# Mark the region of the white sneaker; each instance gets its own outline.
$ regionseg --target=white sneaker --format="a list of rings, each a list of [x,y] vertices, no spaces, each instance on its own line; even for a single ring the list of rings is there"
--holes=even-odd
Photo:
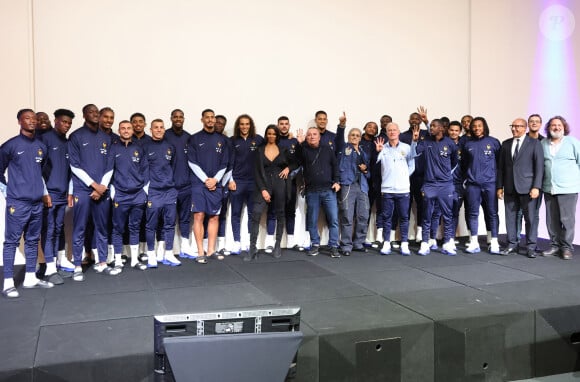
[[[443,244],[442,249],[443,254],[454,256],[456,255],[456,251],[454,239],[450,239],[448,242]]]
[[[409,243],[407,242],[402,242],[401,244],[401,248],[400,250],[402,255],[405,256],[409,256],[411,253],[409,247]]]
[[[81,267],[75,267],[74,270],[72,279],[74,280],[72,281],[82,282],[86,279],[85,278]]]
[[[429,242],[421,242],[421,244],[418,254],[422,256],[427,256],[429,253],[430,255],[430,247],[428,243]]]
[[[430,250],[438,250],[439,248],[436,239],[429,239],[428,245],[429,245]]]
[[[490,246],[489,250],[491,254],[500,254],[501,251],[500,248],[497,238],[492,238],[490,244]]]
[[[475,253],[479,253],[480,251],[480,247],[478,242],[473,240],[471,241],[470,241],[466,249],[465,250],[466,252],[474,254]]]
[[[232,249],[231,252],[232,255],[239,255],[241,252],[241,243],[239,241],[235,241]]]
[[[168,250],[170,251],[165,251],[165,253],[163,263],[166,265],[173,266],[177,266],[181,265],[181,263],[174,255],[172,250]]]
[[[122,255],[120,254],[115,254],[115,259],[113,263],[114,268],[120,269],[122,271],[124,264],[122,260]]]
[[[186,256],[190,256],[191,254],[191,247],[189,242],[189,238],[184,237],[180,237],[180,254],[182,254]]]
[[[148,261],[148,265],[147,263],[148,268],[156,268],[158,267],[158,263],[155,251],[147,251]]]
[[[415,240],[417,243],[422,242],[422,227],[420,226],[418,226],[416,230],[415,239]]]
[[[381,254],[383,255],[387,255],[391,254],[391,247],[390,242],[386,241],[384,241],[382,248],[380,251]]]
[[[75,267],[73,263],[66,257],[66,252],[64,251],[60,251],[58,252],[57,261],[57,267],[61,269],[62,270],[69,272],[74,272]]]

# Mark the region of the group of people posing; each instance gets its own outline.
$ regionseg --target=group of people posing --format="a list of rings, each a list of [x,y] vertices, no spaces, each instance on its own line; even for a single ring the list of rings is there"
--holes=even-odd
[[[3,295],[9,298],[20,297],[14,283],[14,256],[23,234],[26,264],[23,288],[49,288],[64,282],[59,270],[71,273],[73,281],[84,281],[83,265],[85,251],[93,254],[95,272],[118,276],[126,262],[141,271],[161,264],[179,266],[182,258],[206,264],[211,257],[222,261],[227,254],[243,254],[246,262],[258,257],[257,241],[262,214],[267,211],[266,251],[279,258],[285,230],[287,247],[303,250],[310,256],[319,255],[320,243],[318,220],[320,206],[324,210],[329,233],[328,248],[331,257],[349,256],[353,251],[368,252],[367,236],[371,206],[376,205],[377,248],[385,256],[397,247],[402,255],[409,255],[409,217],[413,200],[416,205],[416,241],[420,241],[419,256],[438,248],[435,238],[441,220],[443,225],[442,253],[456,255],[455,237],[461,205],[465,203],[467,226],[471,234],[465,252],[474,253],[481,251],[477,236],[479,211],[482,206],[489,235],[489,252],[506,256],[518,251],[522,215],[525,222],[527,257],[535,257],[540,203],[544,195],[551,248],[541,253],[546,256],[560,254],[565,260],[572,257],[576,203],[580,185],[580,142],[569,136],[570,128],[563,117],[552,117],[545,126],[546,139],[540,133],[542,118],[535,114],[526,119],[517,118],[510,126],[513,137],[501,143],[491,135],[485,118],[465,115],[460,122],[443,118],[430,121],[423,106],[409,116],[409,128],[403,132],[388,114],[381,117],[380,126],[373,122],[346,131],[346,114],[340,115],[336,133],[327,130],[328,118],[324,111],[315,112],[313,127],[291,134],[289,117],[282,116],[259,136],[252,118],[245,113],[236,119],[232,138],[223,134],[228,119],[208,108],[201,113],[202,129],[193,135],[184,130],[184,111],[177,109],[171,112],[171,127],[166,129],[162,118],[150,121],[150,135],[145,134],[146,118],[140,112],[118,123],[118,134],[113,131],[114,110],[89,104],[83,108],[84,125],[66,137],[76,115],[67,108],[54,111],[54,128],[46,114],[23,108],[17,115],[21,133],[0,147],[0,190],[6,199]],[[296,203],[298,194],[305,195],[308,245],[299,246],[294,239]],[[498,242],[498,198],[504,199],[508,245],[502,251]],[[66,208],[73,208],[72,259],[65,252],[64,224]],[[248,212],[249,247],[241,243],[241,217],[245,204]],[[234,243],[225,249],[226,211],[229,206]],[[38,244],[40,240],[44,256],[41,272],[37,272]],[[393,244],[397,225],[400,233],[400,244]]]

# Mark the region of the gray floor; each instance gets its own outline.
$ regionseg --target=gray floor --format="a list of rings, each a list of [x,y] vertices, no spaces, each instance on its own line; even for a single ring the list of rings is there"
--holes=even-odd
[[[63,285],[47,290],[20,290],[21,298],[14,300],[0,298],[0,360],[0,380],[17,380],[22,373],[34,375],[34,380],[48,380],[55,375],[65,380],[70,376],[62,366],[68,363],[82,365],[85,359],[119,359],[141,370],[151,370],[150,354],[152,347],[152,316],[156,315],[281,305],[299,305],[302,309],[302,328],[306,335],[301,364],[301,380],[333,380],[332,367],[324,368],[339,360],[347,365],[340,375],[356,376],[356,353],[342,349],[345,338],[357,342],[400,335],[394,328],[400,328],[410,340],[401,344],[402,380],[431,380],[447,350],[444,345],[429,354],[418,352],[421,347],[432,347],[441,333],[462,334],[464,328],[505,323],[505,343],[514,343],[514,349],[506,352],[506,364],[494,365],[478,354],[464,359],[465,373],[497,373],[508,380],[559,381],[580,379],[574,374],[534,379],[519,378],[533,375],[534,352],[519,350],[517,342],[524,338],[533,342],[534,329],[548,333],[554,314],[542,321],[541,312],[577,305],[580,300],[580,255],[569,261],[553,257],[529,259],[522,254],[505,257],[482,252],[474,255],[461,252],[453,257],[434,252],[425,257],[417,256],[415,245],[412,256],[402,256],[396,252],[385,257],[373,252],[334,259],[324,253],[310,258],[304,253],[285,250],[280,260],[261,253],[257,261],[246,263],[238,256],[229,256],[224,261],[212,260],[205,266],[186,259],[181,267],[162,266],[146,271],[127,269],[117,277],[100,275],[87,268],[85,283],[75,283],[68,278]],[[94,369],[84,368],[86,381],[97,375],[104,381],[114,377],[97,373],[102,369],[96,361]],[[151,376],[143,371],[138,380],[146,380]],[[554,370],[568,366],[560,363]],[[328,357],[321,354],[324,349],[328,350]],[[440,373],[434,380],[444,380]],[[477,370],[484,364],[485,371]]]

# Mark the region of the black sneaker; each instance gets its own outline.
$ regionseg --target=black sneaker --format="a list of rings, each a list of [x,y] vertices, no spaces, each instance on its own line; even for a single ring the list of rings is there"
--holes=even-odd
[[[307,255],[310,256],[315,256],[319,254],[319,245],[312,245],[310,249],[308,250]]]
[[[338,250],[339,249],[335,247],[331,247],[330,250],[330,254],[331,258],[340,258],[341,256]]]

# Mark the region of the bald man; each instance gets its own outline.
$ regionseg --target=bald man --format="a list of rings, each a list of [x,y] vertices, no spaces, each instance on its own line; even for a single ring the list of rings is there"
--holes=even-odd
[[[537,212],[536,204],[540,202],[539,196],[544,172],[544,156],[540,141],[526,136],[527,122],[524,118],[516,118],[510,126],[513,137],[503,142],[501,146],[497,171],[497,195],[499,199],[504,199],[505,214],[508,245],[506,249],[502,251],[502,255],[510,255],[518,252],[518,244],[517,215],[519,208],[523,210],[525,219],[527,256],[531,258],[536,258],[535,251],[538,232],[538,221],[534,216]]]

